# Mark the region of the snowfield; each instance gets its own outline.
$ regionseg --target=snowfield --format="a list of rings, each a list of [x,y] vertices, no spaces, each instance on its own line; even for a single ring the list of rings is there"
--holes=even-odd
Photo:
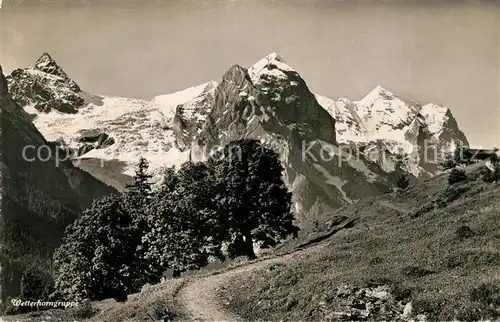
[[[174,134],[172,129],[177,107],[188,102],[196,102],[205,94],[215,89],[216,83],[212,81],[171,94],[157,96],[151,101],[129,98],[104,96],[87,94],[86,96],[91,97],[85,106],[75,114],[68,114],[53,110],[48,113],[39,113],[31,106],[26,106],[25,110],[36,117],[33,122],[48,141],[64,141],[65,145],[72,148],[77,148],[80,144],[79,140],[84,132],[105,133],[115,140],[114,144],[106,148],[92,150],[79,157],[84,159],[91,158],[106,160],[119,160],[127,164],[124,174],[134,175],[134,166],[141,156],[149,160],[151,169],[158,177],[164,167],[178,166],[189,159],[189,151],[182,151],[176,147]],[[192,110],[184,109],[184,117],[195,118],[200,121],[204,121],[204,116],[197,114]]]

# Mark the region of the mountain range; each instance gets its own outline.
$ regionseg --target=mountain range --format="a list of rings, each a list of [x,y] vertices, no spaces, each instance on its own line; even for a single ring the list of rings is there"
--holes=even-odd
[[[157,96],[150,100],[98,95],[85,91],[45,52],[31,67],[14,70],[6,79],[13,99],[46,139],[54,145],[64,149],[75,166],[87,171],[94,177],[122,191],[133,175],[133,167],[141,155],[149,160],[156,179],[160,178],[164,167],[177,166],[186,161],[204,160],[210,152],[233,140],[242,138],[257,139],[278,152],[285,170],[283,174],[286,184],[293,193],[294,212],[302,224],[307,223],[318,216],[359,200],[365,197],[387,192],[396,187],[396,180],[405,171],[413,181],[430,178],[441,171],[438,165],[443,154],[459,145],[468,145],[467,139],[448,107],[405,100],[378,85],[360,101],[343,98],[333,99],[314,92],[307,85],[305,80],[276,53],[270,54],[248,68],[235,65],[224,72],[221,81],[210,81],[175,93]]]

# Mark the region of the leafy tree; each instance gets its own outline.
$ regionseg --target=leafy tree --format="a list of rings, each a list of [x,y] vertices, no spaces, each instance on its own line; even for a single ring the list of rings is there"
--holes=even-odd
[[[158,270],[172,269],[175,277],[185,270],[198,269],[208,264],[210,256],[222,257],[221,248],[222,230],[218,225],[216,205],[213,196],[213,177],[209,168],[203,163],[185,162],[176,174],[172,168],[166,170],[165,178],[161,188],[153,199],[148,209],[149,219],[148,225],[152,228],[144,235],[143,244],[146,251],[146,258],[152,260],[159,266]]]
[[[135,174],[133,178],[134,182],[126,185],[127,190],[124,196],[125,208],[130,212],[135,224],[137,225],[140,230],[145,231],[148,229],[145,222],[145,215],[144,211],[152,194],[152,189],[150,181],[153,176],[148,172],[149,166],[149,162],[142,156],[135,168]]]
[[[166,169],[165,168],[163,180],[161,187],[162,190],[169,193],[174,191],[179,181],[179,176],[177,176],[176,172],[174,167],[170,167]]]
[[[219,155],[210,159],[208,163],[214,169],[216,180],[215,192],[220,214],[219,219],[225,231],[225,239],[229,242],[228,251],[231,258],[244,255],[251,259],[256,258],[253,248],[253,242],[261,242],[267,246],[274,246],[288,235],[296,232],[298,228],[293,223],[294,218],[291,212],[291,194],[286,187],[281,177],[283,168],[275,151],[263,147],[258,140],[238,140],[227,145]]]
[[[54,255],[54,262],[56,278],[56,292],[63,298],[70,300],[100,300],[108,298],[114,298],[118,300],[126,300],[126,295],[138,290],[135,282],[141,273],[134,265],[136,246],[135,241],[132,237],[136,231],[130,214],[124,209],[122,199],[116,196],[110,196],[95,200],[91,207],[83,212],[81,216],[67,228],[62,245],[56,251]]]
[[[441,162],[441,166],[446,170],[455,168],[457,166],[457,162],[456,162],[454,157],[454,153],[453,153],[446,155],[444,160]]]

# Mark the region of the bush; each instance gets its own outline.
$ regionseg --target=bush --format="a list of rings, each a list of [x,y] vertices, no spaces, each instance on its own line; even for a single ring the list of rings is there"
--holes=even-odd
[[[84,301],[81,303],[79,303],[79,305],[75,307],[70,309],[70,316],[76,320],[83,320],[92,318],[98,311],[92,307],[91,303],[88,301]]]
[[[396,183],[399,188],[403,190],[407,188],[409,186],[410,180],[407,174],[402,174],[398,179]]]
[[[470,296],[471,300],[477,302],[481,303],[486,306],[500,307],[500,286],[497,284],[490,283],[482,284],[470,292]]]
[[[473,230],[468,226],[464,225],[465,226],[460,226],[455,232],[457,238],[461,240],[469,238],[474,236],[475,234]]]
[[[172,269],[174,278],[186,270],[200,269],[208,264],[211,255],[222,260],[222,240],[225,236],[222,228],[219,224],[218,211],[213,194],[213,176],[210,169],[203,163],[185,162],[176,174],[172,169],[168,169],[161,189],[154,195],[148,208],[148,225],[149,229],[142,238],[142,245],[146,259],[151,260],[157,267],[157,271]]]
[[[145,217],[145,210],[151,198],[151,185],[149,181],[151,176],[148,172],[148,161],[141,157],[136,168],[133,184],[127,185],[128,191],[121,196],[110,196],[95,200],[90,208],[86,209],[74,223],[67,227],[62,245],[54,252],[54,261],[56,280],[55,286],[56,290],[55,295],[65,300],[101,300],[112,297],[118,301],[125,301],[128,294],[138,291],[145,282],[158,282],[161,276],[159,272],[150,269],[151,263],[143,259],[144,252],[141,246],[143,234],[148,230]]]
[[[440,193],[436,201],[437,205],[442,208],[449,204],[451,202],[457,199],[463,194],[469,190],[469,187],[463,185],[460,185],[456,186],[449,186],[444,190]]]
[[[417,297],[414,301],[413,305],[415,313],[415,315],[422,314],[426,315],[426,320],[435,321],[439,321],[439,317],[443,309],[443,303],[438,302],[433,299],[430,299]]]
[[[21,277],[20,286],[20,295],[15,298],[25,301],[52,300],[52,294],[54,290],[54,282],[50,274],[34,266],[32,266],[25,270]],[[51,309],[49,306],[38,307],[34,306],[13,306],[9,300],[6,300],[5,313],[9,315],[26,313],[34,311],[45,310]]]
[[[24,300],[31,300],[35,301],[37,300],[48,299],[54,290],[54,286],[52,278],[48,273],[43,272],[35,267],[31,267],[25,271],[21,279],[21,298]]]
[[[102,300],[108,298],[114,298],[119,301],[126,300],[127,294],[137,291],[136,280],[140,277],[141,271],[135,268],[136,260],[135,256],[138,240],[134,240],[135,233],[132,219],[129,213],[124,210],[122,199],[114,195],[96,200],[90,208],[83,212],[80,218],[67,228],[61,247],[57,249],[54,255],[54,262],[56,278],[56,292],[65,299],[79,301],[87,299],[94,300]]]
[[[166,302],[163,300],[157,300],[150,304],[147,315],[154,321],[159,321],[157,320],[166,321],[173,321],[174,318],[176,318],[176,314],[169,309]]]
[[[448,182],[450,185],[453,184],[464,181],[467,179],[467,174],[466,176],[465,170],[456,168],[454,168],[451,172],[448,178]]]
[[[370,260],[370,265],[379,265],[384,263],[384,259],[381,257],[375,257]]]
[[[416,266],[407,266],[403,268],[402,273],[404,275],[409,277],[420,278],[433,273],[434,272],[427,269]]]
[[[447,170],[455,168],[457,165],[457,164],[454,159],[450,158],[447,158],[449,159],[445,159],[442,163],[441,161],[441,166],[445,169],[443,170]]]
[[[434,209],[434,204],[433,202],[429,202],[423,205],[419,208],[412,214],[412,218],[417,218],[426,213]]]

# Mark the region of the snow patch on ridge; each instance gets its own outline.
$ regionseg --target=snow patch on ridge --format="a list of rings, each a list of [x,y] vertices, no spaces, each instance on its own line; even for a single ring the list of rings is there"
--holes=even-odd
[[[342,187],[349,181],[343,179],[339,177],[334,176],[329,173],[327,169],[326,169],[322,166],[314,162],[313,166],[320,172],[321,172],[326,179],[326,184],[327,184],[335,186],[342,195],[345,201],[349,203],[353,203],[353,202],[342,189]]]
[[[257,84],[262,83],[262,76],[266,75],[271,76],[275,78],[282,79],[286,79],[287,77],[285,72],[295,72],[295,70],[285,63],[282,57],[277,54],[278,53],[273,52],[257,62],[250,68],[248,70],[252,83]]]
[[[185,103],[196,98],[205,92],[213,89],[217,86],[217,82],[213,81],[209,81],[209,82],[196,86],[191,87],[171,94],[161,95],[154,97],[151,102],[151,107],[155,108],[165,116],[173,116],[175,114],[175,110],[177,106]]]
[[[432,133],[439,136],[449,118],[447,115],[449,109],[446,107],[431,103],[423,106],[420,112],[425,118],[428,126],[428,130]]]

